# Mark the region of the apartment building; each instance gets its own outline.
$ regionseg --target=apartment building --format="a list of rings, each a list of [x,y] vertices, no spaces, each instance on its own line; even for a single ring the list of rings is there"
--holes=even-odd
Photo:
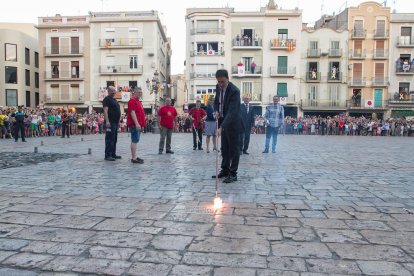
[[[271,0],[266,7],[262,8],[258,11],[246,12],[237,12],[232,8],[214,9],[216,8],[187,9],[186,21],[187,29],[187,41],[186,74],[190,96],[188,101],[195,102],[196,97],[205,99],[210,95],[215,95],[216,80],[214,74],[217,69],[223,68],[229,71],[230,80],[241,89],[241,97],[249,96],[257,114],[262,114],[264,106],[271,102],[274,94],[282,97],[282,103],[286,105],[286,114],[296,116],[299,100],[299,81],[297,77],[299,73],[294,66],[300,62],[300,52],[296,48],[300,42],[301,20],[301,11],[297,9],[293,10],[282,10]]]
[[[39,105],[40,101],[39,90],[39,62],[38,39],[38,34],[37,30],[33,24],[19,23],[0,23],[0,52],[5,55],[0,59],[0,106],[4,106],[14,107],[21,105],[33,108]]]
[[[388,105],[389,107],[389,114],[391,117],[404,116],[414,116],[414,13],[392,13],[390,19],[390,46],[391,52],[389,67],[390,76],[389,99]]]
[[[104,12],[90,13],[90,47],[91,81],[89,89],[91,93],[89,105],[98,110],[102,107],[102,100],[105,95],[107,86],[115,86],[118,90],[115,96],[120,102],[122,107],[126,110],[129,97],[129,89],[140,86],[143,90],[143,105],[147,112],[154,112],[155,104],[159,105],[160,100],[169,94],[171,45],[166,35],[166,27],[162,25],[157,11],[129,11],[127,12]]]
[[[42,73],[40,78],[41,104],[45,107],[57,107],[74,110],[81,112],[94,110],[102,111],[102,100],[107,94],[107,86],[114,86],[117,90],[115,97],[121,104],[123,111],[127,106],[131,89],[140,86],[143,90],[143,105],[147,112],[154,112],[156,102],[169,94],[171,45],[170,40],[166,36],[166,28],[161,23],[156,11],[130,11],[128,12],[91,12],[85,16],[63,16],[43,17],[39,18],[39,45],[42,50],[40,57],[41,61],[40,69]]]
[[[88,111],[91,99],[89,91],[90,77],[90,39],[89,16],[62,16],[58,14],[51,17],[39,17],[38,22],[40,58],[40,104],[45,108],[57,108],[70,109],[71,111],[82,112]]]
[[[387,104],[389,96],[389,60],[390,38],[390,8],[384,7],[380,4],[375,2],[365,2],[356,7],[350,7],[346,9],[341,13],[325,22],[326,26],[335,29],[346,29],[349,31],[348,42],[348,83],[347,110],[349,114],[358,116],[362,115],[371,116],[374,114],[379,118],[387,116]]]
[[[171,94],[170,96],[173,101],[178,113],[183,115],[185,108],[185,103],[187,102],[188,90],[187,90],[185,74],[177,74],[175,75],[171,75]],[[187,112],[188,110],[188,105],[187,107]]]
[[[301,56],[300,71],[301,86],[300,103],[301,111],[300,115],[323,116],[334,116],[347,111],[347,107],[346,103],[348,90],[347,82],[348,66],[347,48],[348,30],[336,30],[322,27],[317,29],[305,27],[302,31]]]

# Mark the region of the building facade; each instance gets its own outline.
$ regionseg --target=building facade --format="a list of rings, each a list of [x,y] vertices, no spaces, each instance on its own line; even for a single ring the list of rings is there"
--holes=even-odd
[[[177,111],[179,114],[183,114],[185,110],[185,103],[189,101],[187,101],[188,94],[188,90],[186,85],[186,81],[185,74],[178,74],[176,75],[171,75],[171,93],[170,97],[174,100],[174,106],[176,107]],[[188,105],[187,107],[187,112],[188,110]]]
[[[89,86],[90,80],[90,39],[89,16],[65,16],[57,15],[52,17],[39,17],[38,22],[40,57],[40,77],[41,105],[46,108],[60,108],[69,109],[73,111],[82,112],[87,111],[89,106],[90,100]]]
[[[348,66],[347,47],[348,31],[344,30],[333,30],[329,28],[323,28],[315,29],[304,28],[301,37],[301,56],[300,71],[301,86],[300,103],[301,111],[300,115],[330,116],[334,116],[347,111],[347,99],[348,89],[347,82]]]
[[[393,13],[390,20],[390,54],[391,52],[389,67],[390,76],[389,99],[388,105],[389,109],[389,114],[391,117],[404,116],[414,116],[414,14],[400,13],[401,14]]]
[[[4,106],[14,107],[21,105],[33,108],[39,105],[40,101],[39,88],[39,63],[38,34],[34,24],[16,23],[0,23],[0,51],[2,55],[0,62],[0,106]]]
[[[262,114],[262,107],[272,102],[273,95],[278,95],[282,97],[282,103],[286,105],[286,114],[296,116],[299,103],[299,93],[300,89],[299,72],[296,67],[300,60],[300,51],[295,48],[300,42],[300,34],[302,23],[301,11],[297,9],[293,10],[282,10],[272,0],[267,6],[256,12],[236,12],[233,8],[216,9],[212,8],[188,9],[186,17],[187,33],[186,76],[190,95],[189,102],[194,103],[196,98],[202,98],[205,102],[209,95],[214,95],[216,86],[215,73],[219,68],[228,69],[231,81],[241,90],[241,97],[249,96],[257,114]]]
[[[135,87],[141,87],[143,91],[143,105],[147,112],[154,111],[155,104],[159,105],[161,99],[169,95],[171,44],[166,35],[166,29],[161,23],[157,11],[142,12],[136,11],[128,12],[103,12],[90,14],[91,50],[90,60],[91,64],[91,81],[90,86],[91,96],[90,105],[97,109],[102,107],[102,101],[108,86],[115,86],[118,90],[115,96],[121,103],[126,110],[129,97],[129,90]]]

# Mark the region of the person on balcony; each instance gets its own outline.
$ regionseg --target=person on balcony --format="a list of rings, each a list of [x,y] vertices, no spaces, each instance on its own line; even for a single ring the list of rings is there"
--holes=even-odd
[[[205,55],[205,53],[203,45],[200,45],[199,49],[198,54]]]
[[[236,36],[236,46],[240,46],[240,36],[238,33]]]
[[[259,40],[258,35],[256,32],[254,39],[255,46],[259,46]]]
[[[332,80],[336,80],[337,78],[337,69],[335,65],[334,65],[331,70],[331,78]]]
[[[251,68],[251,74],[255,74],[255,71],[256,65],[254,61],[254,59],[252,59],[252,62],[250,66]]]

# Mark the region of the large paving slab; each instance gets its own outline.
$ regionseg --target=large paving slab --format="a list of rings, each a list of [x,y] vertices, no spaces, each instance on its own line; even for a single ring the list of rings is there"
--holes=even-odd
[[[144,134],[138,146],[138,155],[146,161],[143,165],[132,164],[129,159],[129,138],[127,134],[119,134],[118,152],[124,159],[106,163],[103,159],[104,142],[102,135],[74,136],[69,139],[50,137],[31,139],[26,143],[17,143],[7,140],[0,140],[0,247],[0,275],[210,275],[296,275],[414,275],[414,169],[414,146],[414,139],[410,137],[353,137],[279,136],[277,154],[262,154],[264,135],[251,135],[250,155],[241,155],[238,182],[229,184],[219,182],[218,193],[224,201],[224,207],[215,211],[212,204],[215,193],[215,181],[211,177],[215,172],[215,154],[192,150],[192,136],[188,134],[172,134],[174,155],[158,154],[158,135]],[[39,154],[33,154],[34,147],[38,147]]]

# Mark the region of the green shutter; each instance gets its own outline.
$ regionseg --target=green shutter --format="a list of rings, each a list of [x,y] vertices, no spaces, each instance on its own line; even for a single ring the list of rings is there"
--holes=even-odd
[[[286,74],[288,73],[287,66],[288,60],[287,62],[288,57],[286,56],[278,56],[278,74]]]
[[[278,29],[278,34],[288,34],[288,29]]]
[[[278,83],[277,86],[277,96],[282,97],[288,97],[287,84],[288,83]]]

